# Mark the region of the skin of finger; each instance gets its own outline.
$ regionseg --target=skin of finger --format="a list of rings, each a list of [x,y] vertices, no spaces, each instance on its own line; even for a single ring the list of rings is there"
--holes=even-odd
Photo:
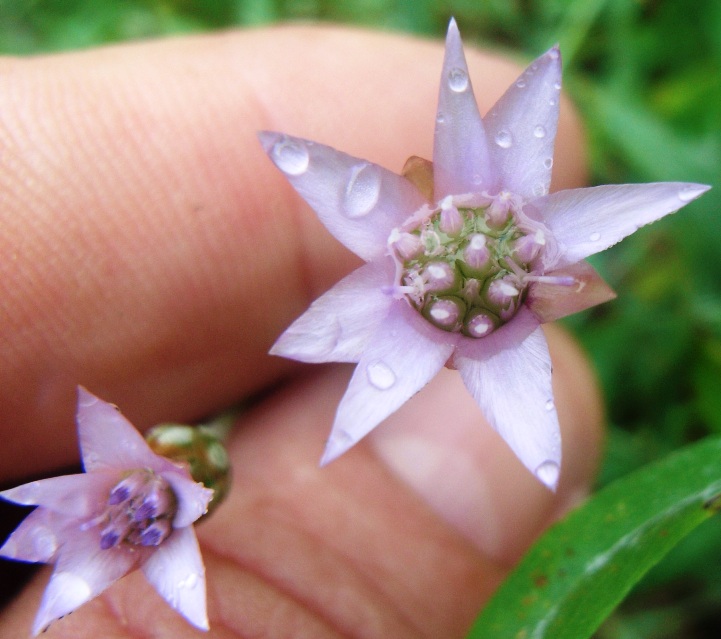
[[[0,481],[48,470],[78,459],[73,420],[77,382],[118,405],[140,429],[164,420],[188,421],[254,392],[290,369],[288,363],[265,355],[274,338],[322,291],[357,264],[357,259],[331,238],[264,155],[255,137],[257,129],[277,129],[324,142],[398,171],[409,154],[431,156],[434,112],[443,45],[407,37],[332,27],[281,27],[247,32],[178,39],[54,56],[0,60],[0,145],[3,149],[0,181],[0,313],[2,321],[0,371]],[[484,112],[516,76],[519,67],[501,58],[469,49],[467,55],[481,108]],[[563,106],[555,165],[555,189],[577,185],[583,180],[580,127],[567,104]]]
[[[557,495],[546,490],[518,463],[486,424],[477,419],[473,428],[475,439],[463,445],[486,454],[478,463],[485,463],[486,503],[475,503],[484,518],[493,520],[491,528],[504,528],[504,548],[488,554],[442,518],[378,455],[378,445],[364,442],[323,470],[315,462],[323,447],[328,425],[351,372],[348,366],[318,367],[272,394],[242,417],[230,446],[235,482],[228,501],[206,522],[196,527],[206,561],[211,631],[209,636],[192,629],[164,604],[137,572],[51,628],[57,638],[158,636],[163,637],[239,637],[252,636],[334,638],[345,637],[410,639],[463,637],[478,610],[502,580],[515,556],[559,511],[568,507],[589,482],[589,468],[599,455],[599,408],[591,377],[574,343],[559,330],[548,333],[556,369],[556,393],[566,452],[564,471]],[[438,404],[446,405],[449,421],[462,422],[467,419],[466,391],[450,379],[458,374],[449,370],[449,378],[430,385],[380,428],[389,431],[417,425],[418,410],[430,416]],[[17,600],[5,616],[0,632],[26,628],[38,601],[41,578]]]

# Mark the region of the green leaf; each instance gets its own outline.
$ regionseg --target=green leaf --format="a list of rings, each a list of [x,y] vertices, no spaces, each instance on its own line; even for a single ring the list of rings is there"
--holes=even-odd
[[[699,524],[710,517],[721,504],[721,438],[713,438],[688,447],[613,483],[595,495],[584,505],[547,531],[537,542],[488,604],[471,631],[469,639],[587,639],[641,577],[679,541]]]

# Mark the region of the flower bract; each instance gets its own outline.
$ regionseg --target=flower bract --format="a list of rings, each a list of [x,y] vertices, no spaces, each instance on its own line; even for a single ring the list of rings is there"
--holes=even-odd
[[[206,511],[213,492],[193,480],[186,468],[154,453],[139,433],[114,407],[79,387],[77,419],[84,473],[39,480],[0,493],[3,498],[19,504],[37,506],[12,534],[0,549],[0,556],[21,561],[51,563],[55,566],[33,625],[33,634],[37,635],[51,623],[95,597],[127,573],[138,568],[167,602],[195,626],[207,630],[205,572],[193,525]]]
[[[430,381],[445,364],[456,369],[486,417],[528,469],[547,486],[555,490],[561,465],[561,440],[551,385],[551,360],[540,325],[613,298],[615,294],[583,258],[610,247],[640,227],[672,213],[709,188],[699,184],[671,183],[611,185],[549,193],[561,84],[561,54],[556,46],[534,61],[482,119],[479,113],[457,26],[452,19],[447,35],[435,127],[433,161],[411,158],[401,175],[321,144],[275,132],[261,132],[260,139],[269,156],[336,238],[367,262],[328,291],[282,334],[270,352],[306,362],[358,362],[350,384],[339,406],[322,462],[326,463],[341,455]]]

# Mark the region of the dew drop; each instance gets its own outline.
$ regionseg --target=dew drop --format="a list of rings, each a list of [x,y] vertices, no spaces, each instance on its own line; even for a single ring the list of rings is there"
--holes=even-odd
[[[369,363],[366,369],[366,374],[371,385],[380,390],[388,390],[395,384],[396,380],[395,374],[387,364],[380,360],[376,360],[370,363]]]
[[[592,242],[596,242],[601,239],[599,238],[601,237],[600,233],[596,232],[594,232],[589,236],[589,240]]]
[[[556,100],[554,99],[549,99],[549,105],[551,106],[555,106],[556,104]]]
[[[546,185],[540,182],[533,185],[532,192],[535,197],[541,197],[547,194],[547,190]]]
[[[516,87],[521,89],[525,88],[526,84],[525,80],[523,79],[519,79],[516,83]]]
[[[464,92],[468,88],[469,82],[467,73],[464,69],[455,67],[448,72],[448,85],[451,90],[459,93]]]
[[[551,49],[550,49],[548,53],[549,57],[554,60],[558,59],[560,54],[559,49],[555,47]]]
[[[700,195],[704,191],[695,186],[690,185],[686,186],[679,190],[678,195],[679,199],[684,202],[688,202],[694,199]]]
[[[272,157],[278,168],[288,175],[295,176],[303,174],[307,169],[309,165],[309,154],[305,144],[301,141],[284,138],[274,144],[272,151]]]
[[[533,134],[535,138],[544,138],[546,135],[546,131],[544,127],[540,125],[539,125],[534,128]]]
[[[444,113],[439,111],[437,114],[436,118],[436,122],[439,124],[444,124],[446,120],[445,114]]]
[[[178,587],[184,589],[192,589],[197,586],[199,582],[199,576],[195,573],[190,573],[187,577],[178,583]]]
[[[40,526],[32,530],[31,537],[32,548],[38,559],[36,560],[45,562],[53,556],[58,547],[58,543],[55,535],[53,531],[46,526]]]
[[[351,170],[350,178],[345,190],[344,201],[344,212],[348,218],[357,218],[365,216],[373,209],[379,198],[381,185],[381,176],[377,166],[367,163],[354,166]]]
[[[536,468],[535,473],[538,479],[548,487],[552,489],[556,487],[560,473],[560,467],[556,462],[549,460],[545,461]]]
[[[553,160],[550,156],[549,158],[546,158],[543,162],[544,167],[547,169],[551,169],[553,165]]]
[[[555,82],[553,86],[555,90],[561,90],[562,86],[560,82]]]
[[[508,130],[502,129],[496,134],[495,139],[496,144],[500,147],[506,149],[511,147],[513,142],[512,135]]]
[[[554,399],[550,399],[546,401],[545,406],[545,410],[550,412],[551,411],[555,408],[555,404],[553,400]]]

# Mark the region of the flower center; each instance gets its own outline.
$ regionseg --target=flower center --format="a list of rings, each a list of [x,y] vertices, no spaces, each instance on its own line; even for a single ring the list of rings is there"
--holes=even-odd
[[[98,519],[98,523],[103,525],[100,536],[100,545],[102,549],[108,549],[116,546],[122,542],[142,546],[159,546],[172,532],[172,521],[177,511],[177,499],[172,489],[166,480],[147,469],[139,469],[130,472],[112,488],[109,494],[105,511]]]
[[[446,197],[436,210],[418,212],[400,228],[393,231],[388,243],[398,264],[399,278],[393,291],[401,295],[433,325],[445,331],[460,332],[469,337],[478,338],[486,336],[511,319],[524,301],[529,283],[537,278],[531,274],[546,244],[545,229],[522,214],[523,200],[512,194],[503,191],[498,196]]]

